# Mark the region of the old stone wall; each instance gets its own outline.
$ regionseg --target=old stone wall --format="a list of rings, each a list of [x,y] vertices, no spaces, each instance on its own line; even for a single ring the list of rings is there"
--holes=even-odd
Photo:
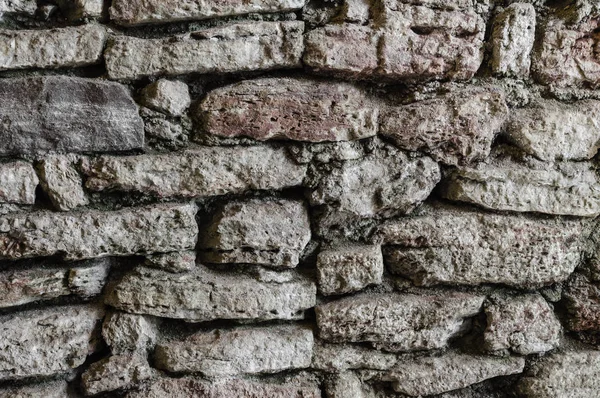
[[[71,398],[87,396],[141,398],[407,398],[600,398],[600,235],[596,219],[600,212],[600,180],[596,156],[600,143],[600,2],[587,0],[0,0],[0,398]]]

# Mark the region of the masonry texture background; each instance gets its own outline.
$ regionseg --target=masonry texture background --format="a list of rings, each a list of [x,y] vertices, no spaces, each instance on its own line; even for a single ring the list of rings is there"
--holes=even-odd
[[[137,398],[376,398],[409,397],[466,398],[591,398],[600,396],[600,238],[596,217],[600,214],[600,181],[596,157],[600,141],[600,3],[591,0],[111,0],[0,0],[0,398],[118,397]]]

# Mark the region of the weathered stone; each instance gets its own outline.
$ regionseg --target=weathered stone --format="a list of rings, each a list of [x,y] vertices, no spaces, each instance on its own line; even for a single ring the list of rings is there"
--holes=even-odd
[[[74,209],[78,207],[87,205],[89,201],[82,185],[82,179],[74,165],[77,161],[77,157],[72,155],[48,155],[40,162],[39,167],[41,183],[44,190],[57,210],[66,211]]]
[[[150,108],[167,114],[173,116],[181,116],[187,109],[191,102],[188,85],[180,81],[172,81],[164,79],[160,79],[146,87],[143,91],[142,101],[144,105]]]
[[[84,173],[90,177],[85,186],[92,191],[114,190],[139,192],[160,197],[185,197],[189,198],[230,194],[239,194],[249,190],[276,190],[301,185],[307,170],[307,165],[298,165],[289,158],[284,149],[276,149],[264,146],[250,147],[204,147],[166,155],[144,155],[124,157],[102,156],[83,165]]]
[[[199,246],[202,251],[198,254],[203,261],[211,263],[246,263],[266,265],[274,267],[293,268],[299,263],[299,259],[311,237],[310,222],[307,209],[302,202],[289,200],[253,200],[230,202],[224,205],[214,214],[213,218],[200,239]]]
[[[87,306],[74,306],[70,307],[60,307],[44,310],[27,311],[0,317],[0,380],[12,380],[30,377],[36,377],[49,376],[68,372],[84,363],[88,354],[95,350],[95,334],[96,326],[103,316],[102,311],[98,308]]]
[[[15,161],[17,162],[4,163],[0,164],[0,203],[25,204],[34,204],[36,196],[35,191],[38,185],[39,180],[31,164],[23,161]]]
[[[534,52],[532,62],[532,69],[537,80],[542,83],[554,85],[559,87],[582,86],[596,88],[600,82],[600,59],[596,50],[597,46],[595,35],[596,30],[600,27],[600,20],[596,18],[591,18],[576,25],[569,25],[562,19],[553,16],[544,26],[539,45]]]
[[[0,18],[2,18],[3,14],[14,15],[24,15],[32,18],[35,14],[37,9],[37,0],[0,0]]]
[[[345,21],[350,22],[362,24],[366,24],[368,22],[371,5],[371,0],[344,0],[344,2],[341,13]]]
[[[568,312],[567,321],[567,328],[571,330],[580,332],[589,331],[600,331],[600,285],[591,281],[585,276],[581,274],[576,274],[570,280],[563,292],[563,299],[566,305]]]
[[[303,61],[311,70],[323,73],[338,75],[351,78],[366,78],[376,74],[379,63],[377,50],[380,37],[380,33],[370,27],[351,24],[342,24],[340,25],[329,25],[312,30],[305,34],[305,51],[303,55]]]
[[[357,295],[317,306],[316,310],[319,335],[322,339],[335,342],[364,342],[381,343],[385,349],[396,351],[410,351],[442,348],[447,344],[448,340],[464,331],[467,318],[477,315],[481,309],[485,297],[459,293],[439,295],[425,294],[392,294]]]
[[[172,272],[185,272],[194,270],[196,267],[196,252],[192,251],[183,251],[181,252],[175,252],[163,254],[151,255],[146,257],[145,265],[161,269]]]
[[[491,63],[492,71],[497,74],[524,78],[528,76],[530,68],[531,62],[530,54],[532,50],[535,38],[535,34],[536,14],[535,9],[531,4],[523,3],[513,3],[498,14],[494,22],[494,27],[492,35],[492,56]]]
[[[219,379],[211,382],[189,378],[180,378],[176,379],[162,378],[151,384],[143,387],[139,391],[131,392],[125,397],[130,398],[163,398],[167,396],[180,397],[212,397],[219,398],[223,397],[250,398],[321,398],[321,391],[315,382],[308,381],[303,383],[297,382],[274,383],[239,379]]]
[[[416,5],[403,4],[395,0],[384,0],[376,17],[381,28],[382,37],[379,49],[380,65],[380,74],[388,78],[415,79],[470,79],[477,71],[483,59],[483,42],[485,30],[485,23],[481,16],[471,10],[445,10]]]
[[[519,382],[519,392],[528,398],[588,398],[600,395],[600,351],[593,351],[567,351],[546,356],[536,363]]]
[[[150,367],[145,357],[134,354],[129,355],[114,355],[92,364],[81,376],[82,387],[86,395],[95,395],[100,393],[135,387],[144,381],[158,376],[158,372]]]
[[[401,361],[385,376],[385,380],[392,381],[393,390],[414,397],[437,394],[466,387],[495,377],[521,373],[525,365],[525,358],[511,357],[503,358],[469,355],[452,352],[439,357],[423,357],[407,361]]]
[[[47,30],[0,30],[0,70],[22,69],[29,68],[54,68],[77,67],[95,64],[100,62],[106,38],[106,30],[98,25],[91,24],[75,27],[71,27]]]
[[[0,79],[0,98],[4,99],[0,104],[0,155],[37,154],[45,154],[50,151],[71,152],[124,151],[143,147],[144,136],[142,120],[139,116],[137,107],[124,87],[116,83],[97,80],[59,76],[47,76],[19,79]]]
[[[314,349],[312,367],[321,370],[329,372],[339,372],[351,369],[366,369],[383,370],[391,368],[397,361],[396,355],[356,345],[342,344],[316,343]]]
[[[126,36],[115,37],[109,45],[105,52],[106,65],[108,74],[111,79],[137,79],[147,76],[158,75],[177,75],[189,73],[222,73],[299,67],[303,46],[302,34],[304,29],[304,22],[294,21],[285,22],[264,22],[242,23],[213,28],[191,33],[189,38],[151,39],[144,39]]]
[[[211,91],[201,103],[199,107],[199,117],[203,122],[205,131],[211,134],[228,137],[246,136],[257,140],[284,139],[312,142],[354,140],[377,135],[378,121],[378,109],[361,89],[349,84],[290,78],[268,78],[266,79],[248,80]]]
[[[476,204],[488,209],[508,211],[545,213],[546,214],[594,217],[600,214],[600,177],[593,162],[579,162],[550,164],[532,160],[528,162],[518,162],[512,159],[498,157],[472,167],[459,168],[452,173],[445,182],[442,191],[442,196],[448,199]]]
[[[510,350],[519,354],[526,355],[548,351],[558,347],[562,328],[550,305],[539,295],[529,294],[500,299],[495,299],[485,307],[487,322],[487,327],[484,334],[484,338],[486,349],[492,352]]]
[[[428,208],[420,215],[391,222],[381,226],[378,234],[385,244],[395,246],[383,247],[384,262],[390,271],[404,276],[421,286],[444,284],[476,285],[488,283],[503,284],[518,287],[538,287],[566,280],[580,262],[586,238],[589,234],[589,224],[583,221],[558,218],[542,219],[517,215],[487,213],[436,205]]]
[[[327,398],[345,398],[349,397],[358,398],[365,398],[365,394],[363,392],[364,385],[358,376],[351,372],[343,372],[341,373],[337,373],[326,378],[324,385]]]
[[[325,295],[348,293],[358,291],[372,284],[380,284],[382,280],[384,270],[383,259],[380,246],[354,246],[352,247],[340,247],[333,249],[321,251],[318,255],[317,260],[317,276],[319,291]]]
[[[108,277],[108,272],[110,265],[106,259],[89,261],[83,264],[83,267],[73,268],[39,268],[23,270],[0,271],[0,308],[12,307],[42,300],[48,300],[62,296],[75,295],[86,298],[100,293]]]
[[[165,252],[190,249],[196,245],[198,226],[195,219],[197,208],[195,204],[162,204],[159,205],[114,211],[93,211],[62,213],[56,213],[44,211],[29,213],[11,214],[0,217],[0,257],[10,259],[60,255],[67,259],[82,259],[107,256],[119,256],[152,252]]]
[[[307,0],[231,0],[227,1],[201,0],[115,0],[112,4],[110,11],[111,20],[118,24],[127,26],[145,24],[207,19],[212,18],[261,12],[283,12],[301,9]]]
[[[36,384],[16,387],[0,387],[0,396],[4,398],[41,398],[39,397],[48,398],[68,398],[68,385],[66,381],[62,380],[58,380],[40,384]]]
[[[600,146],[600,100],[583,100],[572,103],[562,103],[554,100],[538,99],[525,108],[513,110],[512,115],[508,123],[506,137],[510,142],[530,154],[544,161],[565,160],[579,160],[590,159],[595,156]]]
[[[316,299],[316,286],[308,280],[300,277],[292,281],[283,283],[270,283],[258,282],[254,278],[236,274],[218,273],[199,267],[191,273],[177,274],[157,270],[137,269],[123,278],[106,297],[107,304],[128,312],[180,319],[196,322],[218,319],[246,319],[263,320],[282,319],[287,320],[304,318],[304,310],[314,306]]]
[[[312,331],[305,327],[288,325],[267,327],[237,328],[229,330],[217,330],[197,333],[182,341],[176,341],[157,345],[154,356],[156,367],[170,372],[187,373],[199,372],[204,375],[212,377],[245,374],[275,373],[283,371],[310,367],[313,347],[313,338]]]
[[[70,21],[77,21],[85,19],[101,18],[104,8],[104,0],[59,0],[57,1],[62,13],[66,15]]]
[[[493,140],[503,125],[508,115],[508,110],[503,92],[494,89],[471,88],[453,92],[437,98],[417,102],[409,105],[390,108],[382,117],[380,133],[389,138],[398,146],[407,150],[425,152],[436,160],[449,165],[466,164],[485,159],[489,154]]]
[[[146,316],[113,311],[108,314],[103,323],[102,330],[102,335],[113,354],[121,354],[134,351],[139,351],[143,352],[153,348],[157,338],[156,324],[152,319]]]

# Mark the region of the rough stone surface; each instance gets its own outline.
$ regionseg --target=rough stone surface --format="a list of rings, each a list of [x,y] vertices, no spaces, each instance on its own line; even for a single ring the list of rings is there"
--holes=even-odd
[[[196,245],[198,226],[195,219],[197,208],[195,204],[163,204],[152,206],[121,210],[112,212],[96,211],[57,213],[43,211],[31,213],[11,214],[0,217],[0,258],[12,259],[59,255],[67,259],[81,259],[108,256],[119,256],[140,253],[163,252],[190,249]]]
[[[0,102],[0,140],[0,155],[45,154],[52,151],[68,152],[124,151],[143,147],[144,139],[142,121],[138,114],[137,107],[124,87],[112,82],[61,76],[6,79],[0,80],[0,97],[7,100]]]
[[[317,321],[319,336],[323,339],[334,342],[370,342],[383,344],[385,349],[396,351],[411,351],[441,348],[447,344],[448,340],[464,331],[466,318],[477,315],[481,309],[485,297],[460,293],[447,294],[438,296],[429,294],[402,294],[393,293],[387,294],[359,295],[320,305],[316,307]]]
[[[521,380],[519,386],[519,392],[528,398],[586,398],[600,395],[600,386],[598,382],[600,363],[600,351],[581,351],[567,351],[546,356],[534,365]]]
[[[228,137],[247,136],[258,140],[283,139],[314,142],[351,140],[369,137],[377,134],[379,112],[374,104],[361,89],[349,84],[303,79],[279,78],[248,80],[211,91],[199,105],[199,116],[202,120],[205,131],[211,134]]]
[[[585,239],[589,235],[588,224],[582,221],[558,218],[550,219],[529,217],[507,214],[481,213],[471,210],[436,205],[426,209],[421,215],[391,222],[381,226],[378,233],[385,245],[392,245],[384,250],[384,262],[389,270],[411,279],[415,284],[426,286],[440,284],[476,285],[488,283],[495,283],[518,287],[538,287],[566,280],[581,260]]]
[[[272,201],[251,200],[243,202],[231,202],[224,205],[214,214],[213,218],[200,239],[199,246],[203,251],[199,254],[203,261],[211,263],[243,263],[260,264],[275,267],[291,268],[296,266],[304,249],[310,240],[311,236],[310,223],[306,207],[301,201],[279,200]]]
[[[492,35],[492,58],[491,63],[492,71],[497,74],[524,78],[528,77],[531,63],[530,54],[534,45],[535,35],[536,14],[535,9],[531,4],[523,3],[513,3],[498,14],[494,22],[494,27]]]
[[[33,17],[37,9],[37,4],[36,0],[0,0],[0,19],[4,14],[13,15],[11,14],[20,15],[25,15],[29,17]]]
[[[132,355],[114,355],[93,364],[82,374],[82,386],[86,395],[95,395],[100,393],[107,392],[134,387],[145,381],[154,377],[158,376],[158,373],[150,367],[145,357],[134,354]]]
[[[144,352],[153,348],[157,338],[156,324],[150,317],[122,312],[113,311],[108,314],[103,322],[102,331],[102,336],[109,347],[112,353],[117,355],[137,351]]]
[[[487,326],[484,336],[485,345],[488,351],[492,352],[509,350],[519,354],[526,355],[546,352],[559,346],[562,327],[551,306],[539,295],[529,294],[494,300],[485,307]]]
[[[351,372],[344,372],[342,373],[338,373],[326,379],[324,383],[324,389],[328,398],[344,398],[348,397],[359,398],[364,398],[363,389],[363,385],[359,377],[355,374]]]
[[[544,161],[565,160],[581,160],[590,159],[595,156],[600,146],[600,101],[594,100],[584,100],[571,103],[565,103],[547,99],[537,99],[525,108],[513,110],[507,126],[506,138],[512,143],[528,153]]]
[[[275,373],[289,370],[306,368],[310,367],[313,347],[313,338],[312,331],[308,328],[297,326],[277,326],[269,327],[238,328],[229,330],[217,330],[197,333],[182,341],[176,341],[157,345],[155,352],[155,365],[159,368],[170,372],[185,373],[193,373],[198,372],[210,377],[218,377],[241,374]]]
[[[34,204],[36,196],[35,193],[39,181],[34,169],[30,163],[19,161],[14,162],[0,164],[0,203],[25,204]]]
[[[4,70],[34,68],[54,68],[77,67],[95,64],[100,62],[106,38],[106,30],[98,25],[91,24],[77,27],[71,27],[47,30],[0,30],[0,71]]]
[[[21,312],[0,317],[0,380],[12,380],[30,377],[39,377],[65,373],[83,364],[88,354],[94,350],[95,334],[96,327],[103,315],[101,310],[95,307],[87,306],[73,306],[71,307],[57,307],[52,309]]]
[[[218,273],[201,268],[193,272],[182,274],[175,274],[157,270],[142,269],[136,270],[123,278],[106,297],[107,304],[128,312],[189,320],[195,322],[219,319],[290,320],[304,318],[304,310],[314,306],[316,298],[316,287],[313,282],[299,277],[292,281],[281,283],[266,283],[241,275]]]
[[[374,284],[381,284],[384,270],[383,259],[380,246],[353,246],[351,247],[341,247],[322,251],[318,254],[317,263],[317,273],[318,287],[320,292],[325,295],[349,293],[361,290],[367,286]]]
[[[421,101],[405,106],[394,107],[382,115],[380,133],[391,140],[400,147],[407,150],[425,152],[438,161],[449,165],[466,164],[485,159],[490,152],[492,142],[508,116],[508,110],[503,92],[494,89],[470,88],[452,92],[441,97]]]
[[[58,380],[39,384],[16,387],[0,387],[0,395],[4,398],[38,398],[42,397],[47,398],[65,398],[69,397],[68,392],[68,385],[66,381],[62,380]]]
[[[142,101],[144,105],[150,108],[167,114],[173,116],[181,116],[187,109],[191,102],[188,85],[183,82],[161,79],[145,87],[143,91]]]
[[[127,36],[115,37],[104,52],[108,74],[111,79],[137,79],[158,74],[165,75],[179,75],[189,73],[220,73],[278,69],[298,67],[303,49],[302,35],[304,28],[303,22],[295,21],[281,22],[242,23],[213,28],[191,33],[189,38],[167,39],[144,39]]]
[[[185,272],[194,270],[196,267],[196,252],[192,251],[184,251],[180,252],[175,252],[163,254],[151,255],[146,257],[145,265],[173,272]]]
[[[276,190],[301,185],[307,170],[307,165],[298,165],[289,158],[283,149],[277,149],[264,146],[254,147],[204,147],[188,150],[178,154],[160,155],[144,155],[125,157],[103,156],[91,161],[84,166],[84,173],[89,176],[85,186],[92,191],[110,190],[139,192],[160,197],[198,197],[228,194],[239,194],[249,190]]]
[[[563,293],[563,299],[568,311],[567,321],[567,328],[571,330],[580,332],[589,331],[596,331],[600,330],[600,286],[582,274],[576,274],[569,281]]]
[[[391,382],[394,390],[412,397],[418,397],[436,394],[459,389],[491,378],[519,373],[523,371],[525,364],[525,359],[515,357],[503,358],[469,355],[452,352],[439,357],[424,357],[406,362],[400,362],[384,377]]]
[[[115,0],[112,4],[110,11],[111,20],[121,25],[129,26],[133,25],[162,23],[179,21],[196,20],[244,14],[263,12],[263,13],[293,11],[302,8],[307,0],[234,0],[224,1],[202,0]]]
[[[75,167],[78,159],[74,156],[70,155],[47,155],[40,163],[38,167],[40,174],[41,183],[44,190],[57,210],[68,211],[78,207],[87,205],[89,201],[82,185],[82,179]]]
[[[333,344],[320,342],[315,344],[312,365],[312,367],[321,370],[331,372],[341,372],[352,369],[362,369],[385,370],[390,368],[396,363],[397,359],[395,354],[385,352],[357,345],[343,344]]]
[[[102,16],[104,9],[104,0],[58,0],[57,2],[63,14],[67,15],[68,19],[72,21],[78,21],[84,19],[97,19]]]

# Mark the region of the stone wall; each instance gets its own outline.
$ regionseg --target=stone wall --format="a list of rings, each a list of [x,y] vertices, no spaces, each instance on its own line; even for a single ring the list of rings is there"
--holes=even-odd
[[[600,396],[600,241],[596,219],[600,212],[600,183],[596,155],[600,142],[600,10],[596,0],[191,0],[0,0],[0,398],[70,397],[349,398],[433,397],[442,398],[591,398]]]

